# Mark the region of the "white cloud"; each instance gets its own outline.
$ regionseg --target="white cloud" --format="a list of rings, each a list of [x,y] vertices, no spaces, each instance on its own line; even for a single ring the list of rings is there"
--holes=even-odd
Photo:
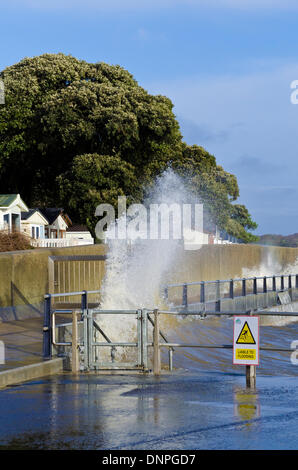
[[[204,139],[203,132],[199,137],[203,138],[200,142],[218,155],[226,154],[231,162],[245,154],[261,156],[269,161],[273,155],[283,155],[286,149],[288,162],[297,160],[298,106],[291,104],[291,90],[290,85],[293,80],[298,79],[298,64],[279,65],[273,66],[270,61],[267,68],[264,61],[263,67],[253,68],[253,72],[241,75],[211,76],[202,77],[196,76],[144,85],[152,93],[161,93],[169,97],[175,105],[174,112],[185,121],[186,126],[188,121],[202,129],[209,129],[211,137]],[[227,139],[218,141],[213,135],[224,133]]]
[[[291,82],[298,78],[298,63],[286,63],[266,60],[249,64],[252,72],[235,75],[225,75],[195,76],[151,84],[143,84],[149,92],[168,96],[175,105],[174,112],[178,117],[186,142],[204,146],[211,154],[215,155],[217,161],[226,170],[236,175],[240,189],[240,202],[246,205],[253,217],[259,224],[259,232],[276,232],[281,222],[276,219],[276,214],[283,213],[282,227],[289,233],[297,232],[297,220],[293,215],[297,205],[296,195],[298,164],[298,105],[291,104]],[[266,218],[257,214],[260,207],[264,211]],[[191,142],[187,138],[187,134],[193,138]],[[290,209],[286,216],[285,207]],[[220,140],[217,135],[225,135]]]

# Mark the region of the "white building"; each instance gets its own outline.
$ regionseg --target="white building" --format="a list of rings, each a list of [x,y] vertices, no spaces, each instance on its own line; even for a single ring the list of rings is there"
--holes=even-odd
[[[21,230],[27,235],[33,239],[37,240],[38,239],[45,239],[45,227],[48,226],[48,221],[42,214],[38,209],[29,209],[29,212],[22,212],[21,217]]]
[[[29,211],[28,207],[21,198],[19,194],[0,194],[0,229],[5,230],[21,230],[21,213],[24,212],[24,213]]]
[[[45,234],[44,238],[51,239],[62,239],[66,238],[66,230],[72,223],[69,217],[64,212],[63,208],[39,208],[39,210],[44,217],[48,220],[48,224],[45,228]]]
[[[86,226],[77,224],[74,224],[67,228],[66,233],[66,239],[76,241],[78,245],[93,244],[94,244],[94,240],[90,232]]]

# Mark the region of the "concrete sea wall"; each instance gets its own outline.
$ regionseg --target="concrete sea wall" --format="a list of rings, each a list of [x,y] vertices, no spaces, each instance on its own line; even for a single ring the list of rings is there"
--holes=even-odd
[[[172,282],[184,282],[206,280],[228,279],[242,277],[248,277],[277,274],[296,274],[298,271],[298,248],[279,247],[255,245],[203,245],[201,249],[193,251],[185,251],[181,249],[168,276]]]
[[[97,255],[104,255],[107,248],[103,245],[88,245],[62,248],[43,248],[31,250],[0,253],[0,320],[15,320],[33,317],[41,315],[43,310],[43,295],[49,291],[49,257],[56,256]],[[104,273],[102,272],[98,280],[98,290],[100,287]]]
[[[298,248],[289,248],[252,245],[203,245],[201,249],[192,251],[186,251],[181,247],[168,270],[164,275],[164,282],[185,282],[205,280],[227,279],[246,276],[270,275],[281,273],[289,274],[298,272],[297,266]],[[105,255],[107,251],[106,245],[87,245],[78,247],[56,248],[44,248],[25,251],[0,253],[0,321],[22,319],[41,315],[43,311],[42,303],[44,294],[49,292],[49,257],[55,256],[98,255]],[[94,285],[89,286],[88,281],[82,278],[79,287],[73,290],[94,289]],[[100,289],[104,273],[104,268],[98,275],[98,289]]]

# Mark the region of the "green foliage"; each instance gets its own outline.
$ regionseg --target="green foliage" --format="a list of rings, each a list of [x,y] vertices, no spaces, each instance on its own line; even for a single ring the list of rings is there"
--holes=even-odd
[[[97,220],[94,214],[97,206],[102,203],[108,203],[116,207],[118,196],[129,196],[128,202],[132,202],[137,196],[140,200],[141,194],[137,181],[134,167],[117,156],[113,157],[95,154],[84,154],[74,158],[71,169],[56,178],[60,192],[60,198],[72,213],[76,213],[78,218],[86,223],[93,233]]]
[[[208,218],[221,227],[225,228],[226,223],[229,218],[231,209],[231,201],[235,200],[239,194],[239,189],[235,176],[224,171],[222,167],[217,165],[214,156],[210,154],[203,148],[195,145],[191,146],[183,145],[182,157],[172,164],[173,168],[179,173],[186,177],[190,182],[190,188],[194,193],[198,195],[209,215]]]
[[[234,204],[236,205],[232,205],[231,212],[231,217],[232,219],[237,221],[243,228],[255,230],[258,226],[254,221],[252,221],[251,217],[247,209],[244,205]]]
[[[178,123],[173,112],[173,104],[168,98],[160,95],[152,96],[135,81],[131,74],[119,66],[113,66],[103,63],[91,64],[60,53],[28,58],[2,71],[0,75],[4,81],[6,105],[0,107],[0,182],[3,193],[20,193],[29,206],[63,206],[70,214],[73,221],[87,224],[92,231],[95,225],[94,212],[97,205],[102,202],[116,204],[117,195],[129,195],[134,202],[141,202],[144,189],[169,166],[188,177],[190,189],[198,194],[208,210],[211,220],[222,228],[230,227],[235,235],[250,238],[246,231],[255,227],[245,207],[231,204],[240,196],[236,178],[217,165],[215,157],[199,146],[188,146],[183,142]]]
[[[258,241],[259,237],[252,234],[246,231],[244,227],[236,220],[232,218],[228,218],[228,219],[225,225],[225,230],[231,235],[236,237],[241,240],[245,243],[253,243]]]

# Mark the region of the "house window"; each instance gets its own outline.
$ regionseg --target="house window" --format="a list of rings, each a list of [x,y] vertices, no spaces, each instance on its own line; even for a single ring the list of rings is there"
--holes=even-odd
[[[9,226],[9,217],[10,219],[9,214],[5,214],[4,217],[4,225],[8,224],[6,225]]]
[[[40,238],[40,227],[38,226],[31,226],[31,237],[36,239]]]

